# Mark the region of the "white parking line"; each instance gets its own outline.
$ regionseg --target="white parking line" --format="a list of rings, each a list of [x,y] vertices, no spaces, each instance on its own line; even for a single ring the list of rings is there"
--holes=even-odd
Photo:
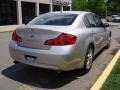
[[[35,88],[27,85],[23,85],[19,87],[18,86],[18,90],[35,90]]]
[[[3,75],[0,75],[0,79],[4,77]]]

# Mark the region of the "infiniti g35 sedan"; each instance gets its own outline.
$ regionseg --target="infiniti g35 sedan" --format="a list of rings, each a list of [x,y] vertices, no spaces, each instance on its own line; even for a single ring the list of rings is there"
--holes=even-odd
[[[77,11],[65,11],[61,12],[53,12],[41,15],[37,17],[30,22],[26,25],[15,30],[12,35],[12,39],[9,45],[10,54],[14,61],[14,63],[22,63],[36,67],[44,68],[48,69],[66,71],[77,69],[82,69],[86,72],[88,72],[91,68],[93,62],[93,58],[99,51],[105,47],[108,48],[110,47],[111,37],[111,32],[108,27],[109,27],[109,24],[103,24],[101,20],[98,16],[93,13],[89,12]]]

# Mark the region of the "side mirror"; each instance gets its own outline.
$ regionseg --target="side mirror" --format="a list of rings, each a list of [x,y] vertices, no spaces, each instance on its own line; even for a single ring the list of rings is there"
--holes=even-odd
[[[107,23],[105,23],[104,26],[105,28],[111,26]]]

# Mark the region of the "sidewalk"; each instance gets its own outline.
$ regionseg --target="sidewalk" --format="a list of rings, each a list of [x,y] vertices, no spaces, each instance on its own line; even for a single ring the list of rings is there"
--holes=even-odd
[[[10,25],[4,26],[0,26],[0,33],[5,32],[9,32],[13,31],[17,28],[21,26],[24,26],[24,24],[22,25]]]

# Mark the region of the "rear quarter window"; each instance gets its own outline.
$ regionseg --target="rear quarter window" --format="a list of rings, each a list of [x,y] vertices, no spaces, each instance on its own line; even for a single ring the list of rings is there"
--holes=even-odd
[[[93,14],[90,14],[86,15],[86,16],[90,24],[90,27],[96,27],[97,25],[97,23],[96,22]]]
[[[85,16],[83,20],[86,27],[90,27],[90,24],[87,17]]]

